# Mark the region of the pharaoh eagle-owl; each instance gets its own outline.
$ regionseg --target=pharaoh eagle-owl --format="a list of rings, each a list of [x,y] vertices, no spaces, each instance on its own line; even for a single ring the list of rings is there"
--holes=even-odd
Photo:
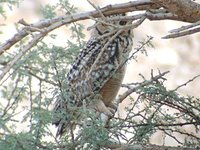
[[[74,105],[76,109],[85,105],[91,108],[91,106],[94,110],[107,115],[113,115],[109,108],[113,108],[113,101],[116,97],[121,85],[125,72],[126,67],[125,63],[127,60],[130,52],[132,48],[132,32],[130,28],[131,21],[120,20],[116,20],[112,19],[116,16],[107,16],[109,17],[99,19],[94,26],[90,39],[85,46],[80,52],[76,58],[70,70],[67,75],[65,84],[68,86],[64,89],[64,94],[61,94],[55,103],[54,112],[64,114],[62,117],[58,117],[54,119],[53,123],[58,127],[57,136],[63,134],[72,123],[70,121],[71,119],[68,115],[72,109],[71,109]]]

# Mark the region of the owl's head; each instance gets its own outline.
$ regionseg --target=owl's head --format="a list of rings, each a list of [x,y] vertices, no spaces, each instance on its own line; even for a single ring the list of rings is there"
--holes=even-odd
[[[98,37],[103,35],[114,31],[115,30],[119,29],[121,27],[132,23],[132,21],[120,20],[116,20],[113,18],[122,17],[126,15],[124,14],[120,14],[116,15],[112,15],[108,16],[104,19],[100,18],[95,24],[94,27],[95,25],[95,27],[92,32],[92,36],[94,37]],[[131,30],[129,29],[125,29],[127,30],[124,30],[122,34],[130,34]]]

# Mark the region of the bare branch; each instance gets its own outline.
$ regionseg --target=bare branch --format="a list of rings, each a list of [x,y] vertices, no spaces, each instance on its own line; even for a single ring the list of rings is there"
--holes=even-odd
[[[152,2],[156,2],[154,3],[159,4],[164,7],[168,9],[171,13],[176,14],[179,18],[180,19],[183,21],[190,22],[195,22],[199,21],[200,15],[200,4],[197,3],[191,0],[152,0]]]
[[[31,28],[43,29],[51,26],[51,30],[46,30],[46,32],[49,32],[53,30],[66,24],[67,24],[81,20],[90,19],[90,17],[96,18],[101,17],[98,10],[93,10],[95,11],[90,11],[82,13],[80,13],[72,15],[69,16],[68,14],[50,19],[40,21],[34,24],[30,24],[29,26],[33,27]],[[153,3],[149,0],[142,0],[140,1],[131,1],[127,3],[118,4],[112,5],[107,5],[107,6],[100,9],[100,10],[105,16],[113,14],[117,14],[122,13],[139,10],[142,10],[155,9],[159,6]],[[21,30],[12,37],[11,39],[4,43],[0,45],[0,55],[5,51],[9,49],[12,46],[28,35],[27,30],[28,29],[24,28]],[[28,24],[23,20],[18,21],[22,24],[27,26]]]
[[[147,18],[152,21],[153,20],[164,20],[168,19],[173,20],[180,20],[177,15],[173,14],[169,12],[167,12],[163,13],[165,12],[158,13],[160,12],[154,13],[153,13],[149,11],[148,10],[145,14],[146,18]]]
[[[122,144],[115,143],[107,145],[104,147],[109,148],[113,150],[197,150],[196,148],[180,147],[163,146],[161,146],[150,144],[145,144],[147,145],[143,144]]]
[[[26,26],[22,29],[10,39],[4,43],[0,45],[0,55],[29,34],[28,31],[32,31],[33,32],[37,31],[42,32],[45,27],[50,27],[51,25],[51,30],[46,31],[49,32],[57,28],[69,23],[81,20],[93,18],[101,17],[101,15],[99,12],[100,10],[103,15],[109,15],[113,14],[122,13],[133,11],[156,9],[160,8],[161,7],[157,4],[161,4],[160,0],[153,0],[154,4],[149,0],[142,0],[138,1],[131,1],[127,3],[111,5],[107,5],[106,7],[101,8],[98,10],[90,11],[82,13],[71,15],[69,16],[68,14],[50,19],[40,21],[34,24],[32,24],[28,25],[23,19],[18,22]],[[181,19],[180,20],[180,16],[169,9],[170,5],[167,8],[171,11],[168,13],[153,14],[150,12],[146,12],[146,17],[151,20],[169,19],[187,21],[187,22],[191,22],[191,20]],[[192,7],[193,10],[197,10],[194,8],[199,8],[198,4],[194,2],[191,2],[189,7],[194,6],[196,7]],[[186,10],[181,8],[183,8],[183,6],[187,6],[188,3],[184,3],[184,5],[179,8],[182,10]],[[193,17],[196,18],[200,18],[200,17]],[[166,2],[164,4],[167,5]],[[177,2],[179,5],[178,1]],[[163,1],[162,4],[163,5]]]
[[[190,0],[184,0],[180,1],[176,0],[144,0],[132,1],[127,3],[111,5],[107,5],[106,7],[100,8],[89,1],[88,2],[96,9],[93,11],[89,11],[72,15],[70,12],[66,15],[61,16],[46,20],[40,21],[34,24],[30,24],[22,19],[18,23],[24,26],[23,28],[9,40],[1,45],[0,46],[0,55],[27,36],[32,37],[29,43],[25,44],[11,61],[7,63],[1,71],[0,77],[0,81],[2,80],[18,61],[26,53],[49,33],[57,28],[67,24],[86,19],[94,19],[100,17],[104,18],[104,16],[121,13],[145,10],[131,16],[124,16],[123,18],[117,17],[109,18],[113,20],[136,20],[134,24],[125,26],[116,30],[117,32],[108,33],[113,36],[103,48],[99,56],[100,57],[105,48],[117,35],[125,29],[130,28],[128,29],[139,27],[145,19],[154,20],[161,20],[166,19],[191,22],[197,22],[190,25],[182,27],[178,29],[172,30],[170,35],[169,35],[164,38],[174,38],[195,33],[200,31],[200,23],[198,19],[200,15],[200,5]],[[147,95],[146,99],[153,103],[152,108],[154,112],[149,114],[143,109],[133,113],[134,117],[138,116],[142,118],[142,123],[138,124],[131,120],[124,119],[124,122],[130,122],[133,124],[123,124],[117,122],[120,128],[124,127],[126,128],[133,127],[147,127],[151,125],[157,129],[166,131],[166,134],[172,137],[178,142],[179,139],[172,135],[168,131],[176,132],[187,136],[194,137],[199,141],[199,137],[192,136],[192,134],[178,130],[169,129],[171,127],[175,127],[179,126],[192,125],[196,126],[199,125],[199,115],[195,112],[200,110],[191,104],[189,104],[191,100],[184,99],[184,102],[178,100],[182,99],[178,96],[174,98],[171,93],[186,85],[196,79],[199,75],[167,93],[165,89],[163,93],[161,93],[161,99],[152,99],[151,94]],[[138,149],[153,149],[157,150],[161,149],[180,150],[195,150],[195,148],[177,147],[169,147],[165,146],[134,144],[128,140],[122,132],[119,136],[127,142],[127,144],[123,144],[119,139],[119,142],[112,142],[108,145],[104,145],[103,148],[119,150]],[[134,92],[139,91],[138,89],[146,90],[146,86],[153,84],[162,83],[165,79],[164,77],[169,71],[163,73],[159,72],[155,77],[151,72],[151,77],[148,81],[142,74],[143,82],[124,85],[128,90],[116,99],[117,104],[121,103],[126,98]],[[179,116],[184,114],[187,118],[188,115],[191,120],[187,120],[180,122],[161,122],[151,122],[151,119],[155,117],[157,113],[165,114],[160,109],[161,106],[167,106],[180,112]],[[60,79],[60,75],[56,61],[56,60],[52,54],[54,68],[55,70],[58,83],[56,83],[48,79],[38,76],[39,73],[35,73],[30,70],[27,70],[30,75],[40,80],[39,99],[39,111],[42,107],[42,82],[46,82],[55,86],[59,85],[62,95],[62,88],[61,90],[62,83]],[[79,141],[71,129],[72,145],[71,149],[75,149]],[[31,110],[33,105],[31,82],[30,83],[30,92]],[[4,110],[4,115],[9,110],[10,100]],[[116,125],[109,124],[107,129],[110,130],[114,129]],[[40,133],[38,129],[36,140],[39,140]],[[47,149],[47,147],[42,145],[37,145],[43,149]],[[135,51],[128,59],[134,58]],[[60,146],[59,143],[54,136],[53,136],[58,146]],[[145,50],[142,46],[138,51],[143,50],[145,54]],[[60,149],[69,148],[66,146],[61,146]],[[111,119],[121,120],[113,116]],[[139,95],[140,98],[146,93]],[[1,65],[5,65],[4,61]],[[19,84],[17,80],[15,84]],[[178,101],[170,101],[174,99]],[[160,118],[155,118],[159,121]],[[195,10],[196,15],[193,14]],[[116,136],[118,139],[118,132]],[[189,9],[192,12],[188,12]],[[176,115],[175,119],[178,119]],[[102,21],[107,21],[103,20],[99,20]],[[40,121],[39,125],[41,125]],[[131,139],[131,141],[135,141]]]
[[[0,76],[0,81],[5,75],[18,60],[32,47],[43,37],[48,33],[55,29],[60,27],[66,24],[80,20],[89,19],[87,18],[94,17],[99,17],[103,15],[107,15],[111,14],[128,12],[129,11],[154,9],[159,7],[158,5],[154,4],[150,1],[146,0],[141,0],[143,1],[133,1],[126,3],[121,4],[109,5],[103,8],[93,11],[91,11],[79,14],[71,15],[66,15],[54,18],[50,20],[44,20],[34,24],[28,25],[28,23],[23,20],[21,20],[18,22],[26,26],[16,34],[9,40],[1,45],[0,46],[0,55],[25,37],[30,34],[29,31],[32,32],[40,32],[40,34],[33,36],[33,40],[22,49],[18,55],[14,57],[14,58],[3,70]],[[171,19],[178,20],[177,16],[172,14],[173,13],[159,13],[153,14],[153,13],[149,11],[144,14],[147,19],[153,20],[166,19]],[[187,34],[191,34],[200,30],[198,27],[197,29],[186,31],[180,34],[178,34],[178,36],[182,36]],[[171,35],[166,37],[165,38],[173,37],[174,35]],[[140,15],[142,19],[144,16]],[[176,33],[175,37],[177,37]],[[100,11],[101,13],[98,12]]]
[[[181,32],[170,34],[161,38],[166,39],[181,37],[188,35],[194,34],[200,32],[200,27],[194,29],[188,30]]]
[[[196,27],[200,25],[200,21],[198,21],[192,24],[180,27],[180,28],[169,31],[169,33],[178,33],[192,28]]]
[[[200,77],[200,75],[198,75],[196,76],[184,83],[180,85],[173,90],[171,91],[176,91],[180,88],[187,85],[188,84],[192,82],[199,77]]]
[[[169,31],[170,34],[166,36],[163,37],[163,39],[166,39],[179,37],[192,34],[196,33],[200,31],[200,27],[197,27],[200,25],[200,21],[198,21],[192,24],[180,27],[180,28]],[[195,29],[192,29],[193,28]]]

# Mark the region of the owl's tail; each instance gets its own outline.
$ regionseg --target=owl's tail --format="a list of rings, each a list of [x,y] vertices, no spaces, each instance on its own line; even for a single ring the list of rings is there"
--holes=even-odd
[[[71,129],[73,125],[73,123],[71,121],[71,114],[67,108],[67,102],[62,100],[60,97],[55,103],[53,110],[53,119],[52,124],[56,126],[57,128],[57,130],[56,137],[60,137],[65,133],[71,130],[68,129]]]

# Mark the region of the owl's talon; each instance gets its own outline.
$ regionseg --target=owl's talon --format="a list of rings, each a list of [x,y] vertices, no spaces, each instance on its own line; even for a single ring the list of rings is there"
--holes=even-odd
[[[112,103],[108,106],[111,108],[115,110],[116,111],[118,107],[119,106],[115,103]]]
[[[116,109],[109,107],[107,107],[112,114],[112,116],[114,116],[116,111]]]
[[[106,107],[104,103],[101,99],[96,99],[95,103],[92,104],[91,107],[92,108],[101,113],[103,113],[108,116],[113,116],[113,114],[111,110],[110,111],[109,107]]]

